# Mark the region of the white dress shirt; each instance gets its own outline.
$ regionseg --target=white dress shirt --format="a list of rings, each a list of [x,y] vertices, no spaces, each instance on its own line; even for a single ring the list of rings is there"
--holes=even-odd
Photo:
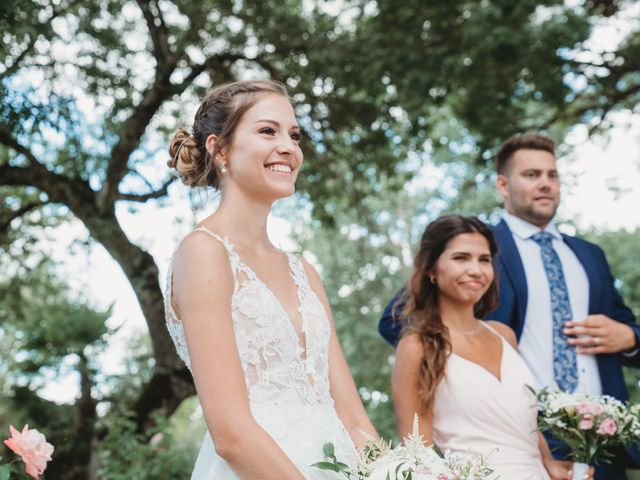
[[[503,218],[511,231],[523,264],[527,283],[528,297],[523,331],[519,341],[520,353],[533,373],[537,389],[551,385],[556,385],[553,367],[553,321],[549,286],[540,253],[540,246],[530,237],[541,229],[511,214],[505,213]],[[585,270],[574,253],[564,241],[554,224],[550,223],[544,230],[553,236],[552,244],[561,261],[574,321],[582,321],[587,317],[589,302],[589,282]],[[602,393],[601,381],[595,356],[577,354],[578,380],[577,392],[598,395]]]

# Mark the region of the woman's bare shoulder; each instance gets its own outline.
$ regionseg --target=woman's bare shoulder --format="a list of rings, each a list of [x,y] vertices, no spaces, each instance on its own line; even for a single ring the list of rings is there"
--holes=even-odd
[[[507,325],[501,322],[493,320],[486,320],[487,324],[488,324],[496,330],[517,350],[518,346],[517,339],[514,331]]]

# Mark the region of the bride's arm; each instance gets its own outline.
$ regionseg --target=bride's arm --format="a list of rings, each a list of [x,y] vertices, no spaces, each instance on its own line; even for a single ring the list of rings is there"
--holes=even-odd
[[[329,369],[330,393],[335,403],[336,411],[354,443],[358,448],[362,448],[370,438],[380,440],[377,432],[369,419],[358,393],[352,376],[340,345],[335,329],[328,300],[319,276],[313,267],[307,262],[303,260],[310,286],[318,296],[326,311],[330,326],[329,355]]]
[[[208,429],[215,443],[216,451],[242,479],[278,479],[304,480],[302,474],[276,443],[254,419],[250,410],[247,392],[232,325],[230,300],[233,292],[233,278],[226,251],[222,245],[201,233],[195,231],[183,241],[175,257],[173,275],[174,294],[173,301],[183,323],[196,387]]]
[[[401,338],[396,349],[394,366],[392,373],[392,395],[399,437],[404,439],[413,429],[414,416],[417,412],[419,423],[419,432],[427,444],[433,444],[433,418],[431,409],[425,409],[420,405],[419,392],[419,384],[420,368],[424,355],[424,348],[417,334],[409,334]]]

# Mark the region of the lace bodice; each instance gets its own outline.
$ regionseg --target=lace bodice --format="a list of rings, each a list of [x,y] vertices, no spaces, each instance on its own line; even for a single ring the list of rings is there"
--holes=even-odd
[[[306,349],[301,346],[296,332],[285,309],[275,295],[240,258],[228,238],[217,235],[203,227],[193,230],[202,232],[222,243],[227,251],[234,279],[234,288],[231,300],[232,319],[237,347],[241,361],[250,402],[254,404],[285,404],[289,403],[316,404],[333,404],[329,391],[328,346],[330,331],[327,315],[323,306],[309,285],[303,264],[296,256],[287,253],[290,272],[297,288],[299,305],[298,309]],[[165,294],[165,306],[166,324],[179,356],[191,370],[191,365],[182,322],[172,307],[172,259],[170,263]]]

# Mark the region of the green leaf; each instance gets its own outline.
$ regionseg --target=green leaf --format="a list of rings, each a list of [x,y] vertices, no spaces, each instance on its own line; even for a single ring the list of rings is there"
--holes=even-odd
[[[8,465],[2,465],[4,466],[0,466],[0,480],[8,480],[10,477],[11,472],[10,470],[10,466]]]
[[[341,470],[337,464],[335,463],[323,461],[322,462],[318,462],[311,465],[313,467],[315,467],[322,470],[327,470],[337,472],[339,473]]]
[[[437,444],[434,443],[432,447],[434,451],[440,458],[444,458],[444,453]]]
[[[335,448],[333,444],[334,443],[328,442],[323,445],[323,451],[325,456],[333,458],[335,455]]]

